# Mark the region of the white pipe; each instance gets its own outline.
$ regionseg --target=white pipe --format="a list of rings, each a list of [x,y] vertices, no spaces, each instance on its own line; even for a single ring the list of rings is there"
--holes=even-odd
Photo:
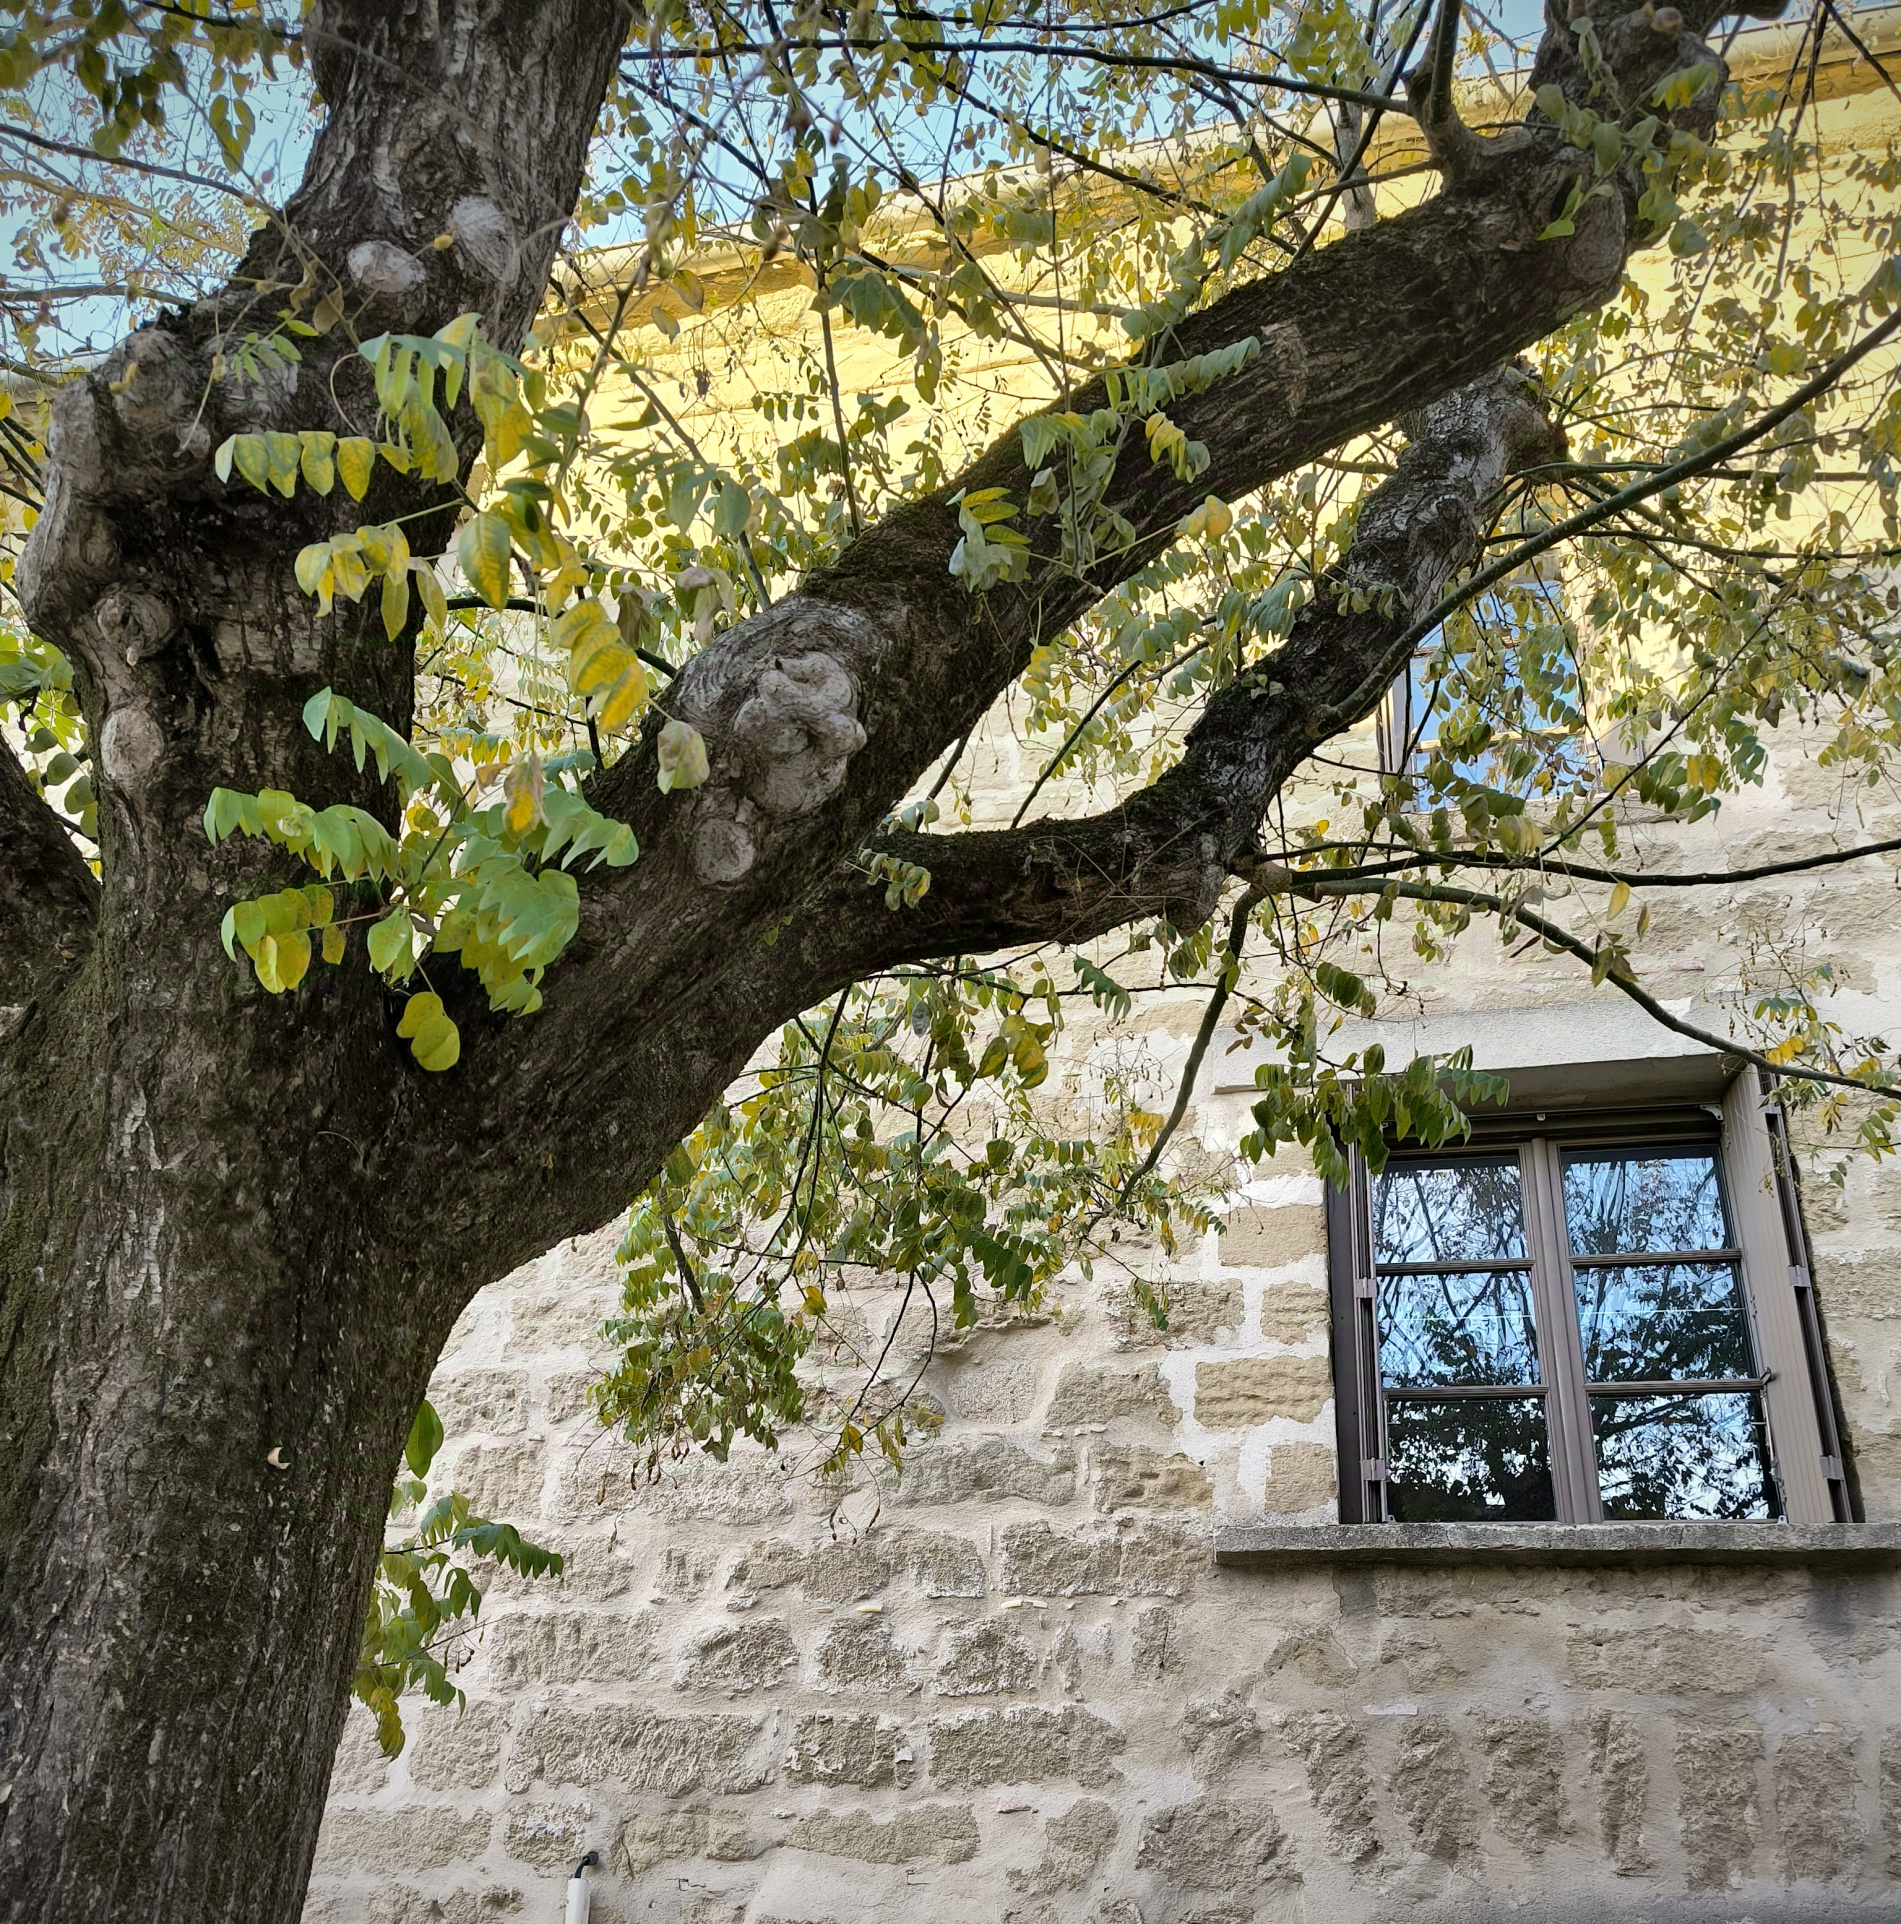
[[[565,1924],[588,1924],[590,1908],[590,1885],[585,1875],[577,1875],[568,1880]]]

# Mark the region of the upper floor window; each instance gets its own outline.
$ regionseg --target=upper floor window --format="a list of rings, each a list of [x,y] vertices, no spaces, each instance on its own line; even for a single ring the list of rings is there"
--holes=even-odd
[[[1343,1460],[1342,1518],[1402,1522],[1825,1519],[1846,1513],[1828,1491],[1841,1466],[1824,1448],[1797,1292],[1807,1273],[1791,1269],[1774,1198],[1734,1198],[1741,1166],[1711,1113],[1694,1110],[1537,1123],[1456,1153],[1396,1153],[1377,1176],[1357,1167],[1350,1195],[1336,1199],[1336,1353]],[[1761,1186],[1767,1159],[1744,1157],[1750,1180]],[[1746,1253],[1742,1220],[1764,1247]],[[1799,1488],[1792,1508],[1785,1463]]]

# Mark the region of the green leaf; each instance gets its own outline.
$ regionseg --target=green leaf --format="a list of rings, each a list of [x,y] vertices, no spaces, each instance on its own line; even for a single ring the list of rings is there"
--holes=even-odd
[[[300,469],[304,480],[317,494],[327,496],[332,490],[336,476],[335,460],[336,436],[330,432],[304,431],[300,436]]]
[[[425,1399],[420,1405],[410,1428],[405,1447],[405,1460],[413,1474],[420,1478],[426,1476],[444,1440],[444,1428],[431,1403]]]
[[[231,444],[234,463],[239,474],[261,492],[269,492],[271,478],[270,467],[264,436],[251,434],[237,436]]]

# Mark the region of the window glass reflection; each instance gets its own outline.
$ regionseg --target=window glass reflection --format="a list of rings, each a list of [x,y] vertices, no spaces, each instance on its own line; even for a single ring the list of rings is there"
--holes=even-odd
[[[1569,1154],[1563,1160],[1563,1189],[1570,1246],[1575,1255],[1716,1250],[1731,1247],[1713,1149],[1699,1146],[1655,1151]]]
[[[1770,1519],[1781,1514],[1758,1395],[1743,1393],[1647,1398],[1591,1398],[1591,1414],[1597,1438],[1601,1496],[1607,1520]]]
[[[1375,1261],[1381,1264],[1449,1263],[1517,1258],[1526,1254],[1520,1175],[1516,1159],[1471,1159],[1443,1163],[1393,1162],[1373,1185],[1373,1222]]]
[[[1748,1324],[1735,1265],[1717,1264],[1628,1265],[1602,1268],[1574,1265],[1574,1281],[1583,1341],[1587,1381],[1599,1382],[1750,1377],[1755,1374]]]
[[[1542,1397],[1511,1399],[1461,1399],[1436,1403],[1394,1402],[1387,1407],[1389,1517],[1398,1522],[1485,1521],[1547,1521],[1555,1516]]]
[[[1514,1384],[1538,1382],[1539,1374],[1528,1270],[1382,1276],[1378,1282],[1381,1374],[1391,1387],[1423,1387],[1453,1384]]]

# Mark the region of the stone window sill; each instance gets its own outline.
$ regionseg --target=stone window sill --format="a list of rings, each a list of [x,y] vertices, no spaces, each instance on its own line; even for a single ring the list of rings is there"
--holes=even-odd
[[[1752,1522],[1687,1522],[1683,1523],[1539,1524],[1422,1524],[1222,1526],[1215,1533],[1215,1562],[1229,1569],[1263,1572],[1345,1564],[1580,1566],[1626,1567],[1699,1564],[1798,1564],[1821,1568],[1860,1569],[1901,1566],[1901,1524],[1801,1526]]]

